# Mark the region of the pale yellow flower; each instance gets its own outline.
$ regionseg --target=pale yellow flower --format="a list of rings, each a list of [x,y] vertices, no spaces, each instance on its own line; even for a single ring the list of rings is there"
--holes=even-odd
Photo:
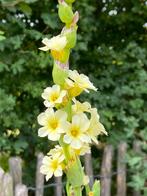
[[[68,128],[65,133],[64,138],[65,139],[63,139],[65,143],[70,144],[71,147],[75,149],[78,149],[82,147],[83,143],[87,143],[90,142],[90,139],[87,134],[86,136],[86,131],[88,130],[89,126],[89,121],[87,117],[83,112],[82,114],[78,114],[73,116],[72,118],[72,122],[70,123]]]
[[[61,104],[63,101],[64,97],[65,97],[67,92],[65,90],[61,90],[60,86],[58,85],[54,85],[51,87],[47,87],[42,94],[42,98],[45,99],[44,104],[46,107],[53,107],[57,104]]]
[[[75,99],[73,99],[74,103],[74,105],[72,105],[72,110],[73,114],[76,114],[86,112],[90,112],[91,107],[90,103],[86,102],[82,103],[78,101]]]
[[[65,157],[64,152],[62,147],[58,145],[56,145],[55,148],[51,149],[49,152],[48,154],[47,152],[47,155],[52,156],[61,157],[64,161]]]
[[[98,143],[97,138],[97,136],[103,133],[107,135],[107,131],[106,133],[104,126],[100,123],[99,118],[99,114],[98,116],[97,110],[96,108],[92,108],[91,110],[91,114],[90,125],[87,131],[88,136],[96,143]]]
[[[38,134],[41,138],[42,137],[48,136],[48,139],[55,141],[59,140],[61,133],[64,133],[67,126],[68,126],[67,117],[67,113],[61,110],[59,110],[55,112],[54,111],[52,108],[48,108],[44,113],[41,113],[38,117],[38,123],[43,126],[43,127],[38,130]]]
[[[91,149],[88,143],[82,143],[84,144],[80,147],[82,148],[77,149],[71,148],[71,152],[75,152],[76,156],[77,155],[83,156],[83,155],[91,153],[91,150],[89,149]]]
[[[63,170],[62,165],[63,160],[62,157],[56,156],[51,157],[47,156],[46,155],[43,159],[41,169],[40,167],[40,172],[45,175],[46,175],[46,180],[48,180],[54,175],[56,177],[62,176],[63,173],[62,168]]]
[[[74,94],[73,90],[74,92],[75,90],[75,94],[77,94],[76,96],[82,92],[83,90],[87,92],[89,92],[88,88],[89,89],[97,91],[95,90],[97,90],[94,86],[90,81],[88,77],[87,76],[83,74],[79,74],[76,70],[69,70],[68,79],[66,79],[66,82],[67,88],[71,90],[72,88],[72,93]]]
[[[51,50],[56,51],[60,51],[64,49],[67,43],[67,41],[66,36],[65,36],[57,35],[59,36],[55,36],[50,39],[46,38],[43,39],[42,42],[45,46],[38,49],[45,51]]]

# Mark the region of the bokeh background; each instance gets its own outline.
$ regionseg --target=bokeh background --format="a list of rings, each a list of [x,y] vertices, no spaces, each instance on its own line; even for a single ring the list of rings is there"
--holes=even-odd
[[[77,69],[82,73],[87,74],[98,89],[98,93],[83,94],[79,99],[90,101],[93,106],[97,107],[102,121],[109,134],[109,137],[102,136],[99,138],[101,142],[99,147],[102,148],[105,144],[110,143],[115,147],[122,141],[126,141],[128,145],[126,160],[129,170],[128,187],[134,187],[142,191],[147,188],[145,182],[147,178],[147,164],[144,164],[144,156],[147,151],[147,50],[147,0],[75,0],[74,9],[79,11],[80,16],[77,45],[72,51],[70,59],[70,69]],[[7,160],[10,156],[17,155],[23,157],[24,180],[27,185],[34,185],[35,181],[36,153],[41,150],[45,153],[54,145],[45,138],[41,139],[37,136],[38,125],[36,119],[38,114],[45,109],[42,102],[41,93],[45,87],[52,85],[52,60],[48,52],[42,52],[37,49],[41,46],[42,38],[47,37],[49,38],[60,33],[63,25],[58,19],[57,10],[57,1],[53,0],[0,0],[0,165],[6,170],[8,169]],[[94,173],[99,173],[101,154],[94,145],[93,148],[93,161]],[[132,145],[134,140],[139,140],[141,144],[143,154],[135,155],[132,151]]]

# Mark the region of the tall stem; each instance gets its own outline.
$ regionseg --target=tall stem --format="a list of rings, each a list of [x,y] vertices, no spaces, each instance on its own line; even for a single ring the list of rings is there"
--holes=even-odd
[[[82,196],[82,192],[81,187],[78,187],[74,188],[74,196]]]

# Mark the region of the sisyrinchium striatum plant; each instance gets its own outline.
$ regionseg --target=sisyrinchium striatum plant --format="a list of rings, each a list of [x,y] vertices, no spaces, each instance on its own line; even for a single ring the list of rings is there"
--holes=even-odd
[[[99,120],[99,115],[96,108],[94,108],[87,102],[80,103],[77,98],[83,91],[89,93],[89,90],[97,90],[96,88],[86,75],[78,73],[78,70],[69,70],[69,58],[71,50],[76,44],[77,32],[77,23],[79,19],[79,15],[77,11],[74,13],[72,9],[72,4],[75,0],[59,0],[58,10],[59,18],[65,25],[60,34],[50,39],[44,38],[41,42],[45,45],[39,49],[43,51],[49,51],[54,61],[52,73],[54,84],[53,86],[45,88],[42,96],[46,110],[38,116],[38,122],[41,126],[38,131],[39,137],[49,137],[47,138],[55,143],[55,147],[49,151],[47,155],[44,157],[40,171],[46,176],[46,180],[48,180],[54,175],[55,177],[62,176],[63,172],[67,175],[67,185],[66,187],[67,195],[81,196],[85,186],[86,195],[93,195],[97,196],[100,195],[100,186],[98,181],[95,182],[91,190],[88,184],[89,182],[89,177],[84,174],[84,170],[79,157],[90,152],[90,147],[93,142],[97,143],[97,136],[101,134],[107,134],[104,127]]]

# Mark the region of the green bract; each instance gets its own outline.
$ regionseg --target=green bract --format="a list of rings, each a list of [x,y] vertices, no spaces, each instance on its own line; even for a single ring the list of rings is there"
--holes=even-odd
[[[70,4],[71,3],[75,2],[75,0],[65,0],[65,2]]]
[[[77,27],[74,27],[69,33],[67,29],[67,32],[66,29],[64,33],[62,33],[66,36],[67,40],[67,43],[66,48],[72,48],[76,45],[77,35]]]
[[[60,68],[60,66],[55,63],[54,64],[54,65],[52,73],[53,79],[55,84],[57,84],[63,86],[65,81],[65,79],[66,79],[68,74],[66,70]]]
[[[93,185],[92,190],[94,196],[100,196],[100,181],[96,180]]]
[[[60,20],[64,23],[69,24],[71,23],[74,15],[72,11],[71,7],[66,4],[62,3],[63,4],[59,4],[58,12]]]
[[[68,169],[66,173],[68,182],[72,185],[73,188],[82,186],[83,184],[84,174],[81,164],[80,160],[77,158],[77,160],[70,164]]]

